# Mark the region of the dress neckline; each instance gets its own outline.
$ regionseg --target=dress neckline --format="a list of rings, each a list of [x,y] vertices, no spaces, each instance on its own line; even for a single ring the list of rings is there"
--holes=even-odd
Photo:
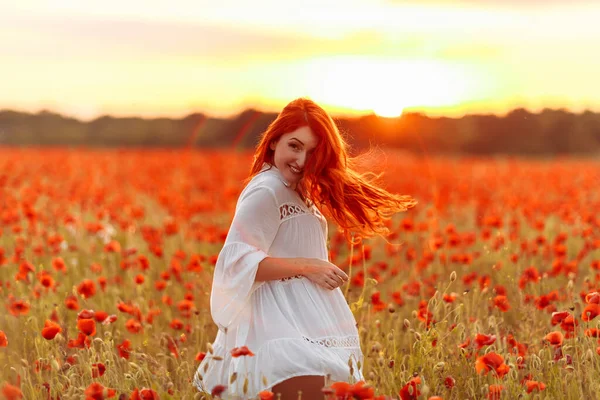
[[[264,162],[261,169],[261,172],[269,171],[273,171],[274,174],[283,182],[286,187],[294,192],[300,201],[302,205],[308,209],[309,211],[313,209],[314,203],[309,200],[309,203],[303,200],[301,195],[295,190],[291,188],[291,184],[287,181],[279,169],[273,164],[267,163],[269,162]]]

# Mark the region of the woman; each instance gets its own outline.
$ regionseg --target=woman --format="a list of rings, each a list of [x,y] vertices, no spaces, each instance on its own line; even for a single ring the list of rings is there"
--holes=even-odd
[[[353,169],[347,153],[345,141],[330,116],[311,100],[300,98],[288,104],[262,135],[246,185],[239,197],[231,226],[215,267],[211,297],[211,315],[219,329],[210,354],[202,361],[195,376],[194,383],[201,391],[210,392],[218,385],[227,386],[223,398],[254,398],[260,391],[267,390],[282,394],[282,400],[297,399],[299,389],[304,399],[321,399],[325,375],[336,381],[361,380],[363,359],[355,319],[340,288],[349,279],[345,272],[328,261],[327,236],[327,222],[322,212],[334,220],[350,241],[353,234],[358,238],[389,234],[385,223],[394,213],[407,210],[417,204],[411,197],[392,194],[378,187]],[[240,350],[245,345],[252,354]]]

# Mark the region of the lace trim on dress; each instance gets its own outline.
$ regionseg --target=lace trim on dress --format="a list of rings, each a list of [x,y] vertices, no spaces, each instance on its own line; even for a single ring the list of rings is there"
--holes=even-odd
[[[294,275],[296,276],[292,276],[279,279],[279,281],[283,282],[288,281],[294,279],[299,279],[303,277],[303,275]]]
[[[333,347],[352,348],[359,347],[359,340],[358,336],[336,337],[326,337],[318,339],[310,339],[304,336],[303,335],[303,339],[311,343],[319,345],[325,347]]]
[[[280,221],[284,221],[295,216],[308,213],[307,211],[298,204],[290,203],[284,203],[279,207],[280,215]]]

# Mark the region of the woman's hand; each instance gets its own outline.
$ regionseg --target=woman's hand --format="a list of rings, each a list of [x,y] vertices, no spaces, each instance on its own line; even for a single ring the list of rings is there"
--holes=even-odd
[[[307,258],[303,260],[304,262],[304,266],[302,275],[304,276],[314,283],[326,289],[333,290],[348,281],[348,277],[345,272],[335,265],[327,261],[315,258]]]

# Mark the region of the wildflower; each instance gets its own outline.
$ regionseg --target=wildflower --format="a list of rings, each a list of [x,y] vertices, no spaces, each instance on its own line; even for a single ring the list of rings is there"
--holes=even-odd
[[[62,328],[56,323],[50,320],[46,320],[45,325],[41,332],[41,334],[46,340],[50,340],[54,339],[57,334],[61,332],[62,332]]]
[[[211,392],[211,396],[218,397],[225,391],[227,387],[223,385],[218,385],[214,387]]]
[[[6,400],[16,400],[23,399],[23,394],[19,387],[12,385],[6,382],[2,388],[1,392]]]
[[[484,346],[493,344],[496,340],[496,336],[494,335],[477,334],[476,337],[475,341],[477,345],[478,350],[479,349]]]
[[[411,378],[407,384],[402,387],[399,393],[401,400],[414,400],[418,399],[418,398],[421,393],[418,388],[421,383],[421,378],[418,376]]]
[[[103,375],[106,369],[105,365],[102,363],[95,363],[93,364],[92,365],[92,376],[93,378],[97,378]]]
[[[254,356],[255,354],[250,351],[247,347],[248,346],[243,346],[241,347],[236,347],[231,350],[232,357],[236,358],[242,356]]]
[[[509,372],[510,367],[504,363],[504,358],[500,355],[494,352],[492,352],[477,358],[475,365],[476,371],[478,374],[483,372],[486,374],[491,371],[493,371],[500,377],[504,376],[505,374]]]
[[[558,331],[554,331],[549,333],[543,338],[548,342],[553,345],[558,346],[562,345],[564,338],[564,336],[562,332]]]
[[[500,311],[504,312],[508,311],[511,307],[506,296],[504,295],[498,295],[494,297],[493,301],[493,305],[498,308],[500,309]]]
[[[6,335],[1,329],[0,332],[0,347],[7,347],[8,345],[8,340]]]
[[[113,389],[106,388],[102,385],[100,383],[94,382],[87,387],[84,393],[86,395],[86,399],[91,400],[103,400],[107,398],[111,398],[116,395],[116,391]]]
[[[546,386],[544,383],[531,380],[527,380],[525,383],[527,393],[531,393],[535,390],[541,391],[545,390]]]
[[[92,280],[88,279],[84,279],[80,284],[77,289],[78,293],[85,298],[89,298],[96,294],[96,289],[95,284]]]

